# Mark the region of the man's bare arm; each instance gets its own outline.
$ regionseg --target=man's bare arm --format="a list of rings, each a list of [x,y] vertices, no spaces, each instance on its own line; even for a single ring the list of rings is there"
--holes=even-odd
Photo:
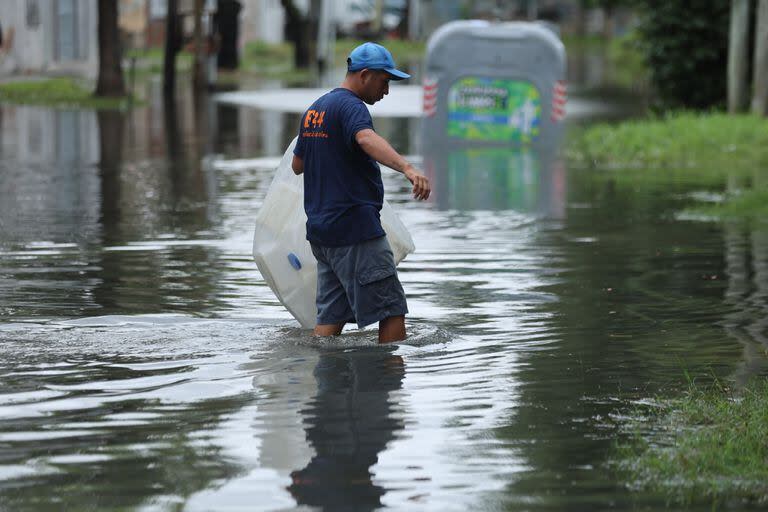
[[[430,187],[429,180],[411,164],[396,151],[384,138],[380,136],[372,129],[362,129],[355,136],[356,142],[370,157],[384,165],[404,174],[413,185],[414,198],[424,200],[430,196]]]
[[[298,175],[302,174],[304,170],[304,163],[303,159],[295,155],[294,154],[292,161],[292,169],[295,174]]]

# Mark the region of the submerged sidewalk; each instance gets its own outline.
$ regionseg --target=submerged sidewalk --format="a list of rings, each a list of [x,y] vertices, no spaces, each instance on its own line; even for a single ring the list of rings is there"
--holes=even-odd
[[[330,90],[330,88],[289,88],[272,90],[228,92],[213,95],[215,100],[222,103],[253,107],[264,110],[296,113],[301,114],[311,105],[314,100]],[[390,87],[390,93],[381,101],[368,107],[372,115],[380,117],[407,117],[414,118],[423,116],[423,87],[419,85],[396,85]],[[568,103],[566,109],[568,118],[582,118],[605,114],[612,110],[612,105],[604,102],[571,98]]]

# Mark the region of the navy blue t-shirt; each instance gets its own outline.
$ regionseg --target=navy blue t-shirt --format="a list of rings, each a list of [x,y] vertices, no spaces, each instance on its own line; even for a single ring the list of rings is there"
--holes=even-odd
[[[355,139],[355,134],[364,129],[373,129],[371,116],[363,101],[349,89],[337,88],[324,95],[314,102],[302,118],[294,154],[304,160],[304,206],[307,217],[307,239],[313,243],[325,246],[337,246],[350,245],[385,235],[380,220],[384,192],[379,165],[360,148]]]

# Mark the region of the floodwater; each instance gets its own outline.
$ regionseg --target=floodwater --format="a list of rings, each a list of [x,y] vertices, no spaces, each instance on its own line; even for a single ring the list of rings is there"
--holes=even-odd
[[[404,178],[392,172],[384,175],[388,197],[413,235],[417,248],[399,267],[409,302],[408,341],[377,347],[373,330],[350,329],[336,339],[316,339],[298,327],[261,279],[250,254],[254,215],[269,185],[274,165],[297,129],[297,115],[221,105],[183,95],[175,112],[155,100],[127,115],[6,106],[1,108],[0,201],[0,510],[374,510],[622,510],[663,508],[665,498],[629,489],[610,463],[614,443],[630,434],[626,424],[636,404],[681,392],[688,374],[698,379],[722,378],[740,383],[765,371],[768,229],[690,220],[678,214],[705,190],[692,184],[630,187],[596,172],[568,168],[561,160],[545,161],[528,154],[469,153],[418,159],[432,176],[436,196],[426,204],[411,201]],[[417,121],[393,117],[374,122],[402,153],[413,153]]]

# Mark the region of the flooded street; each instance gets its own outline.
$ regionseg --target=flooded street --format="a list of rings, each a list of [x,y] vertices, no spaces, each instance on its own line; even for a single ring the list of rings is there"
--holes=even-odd
[[[410,230],[417,248],[398,268],[409,303],[409,340],[392,346],[377,347],[375,331],[350,329],[333,340],[319,340],[299,328],[262,280],[251,256],[254,216],[268,188],[276,163],[297,130],[299,114],[240,107],[182,96],[177,111],[166,112],[156,99],[126,114],[0,106],[0,510],[289,510],[302,507],[332,510],[550,510],[655,509],[665,506],[665,497],[628,491],[609,462],[616,441],[632,434],[625,425],[636,404],[678,394],[690,377],[741,382],[766,371],[768,274],[768,229],[697,221],[678,215],[702,189],[694,184],[628,187],[597,171],[570,169],[562,161],[540,162],[528,154],[458,154],[435,160],[417,158],[434,181],[435,197],[425,204],[412,201],[407,181],[395,172],[383,172],[387,197]],[[418,119],[374,118],[375,127],[404,154],[417,154]],[[570,123],[569,132],[590,119]]]

